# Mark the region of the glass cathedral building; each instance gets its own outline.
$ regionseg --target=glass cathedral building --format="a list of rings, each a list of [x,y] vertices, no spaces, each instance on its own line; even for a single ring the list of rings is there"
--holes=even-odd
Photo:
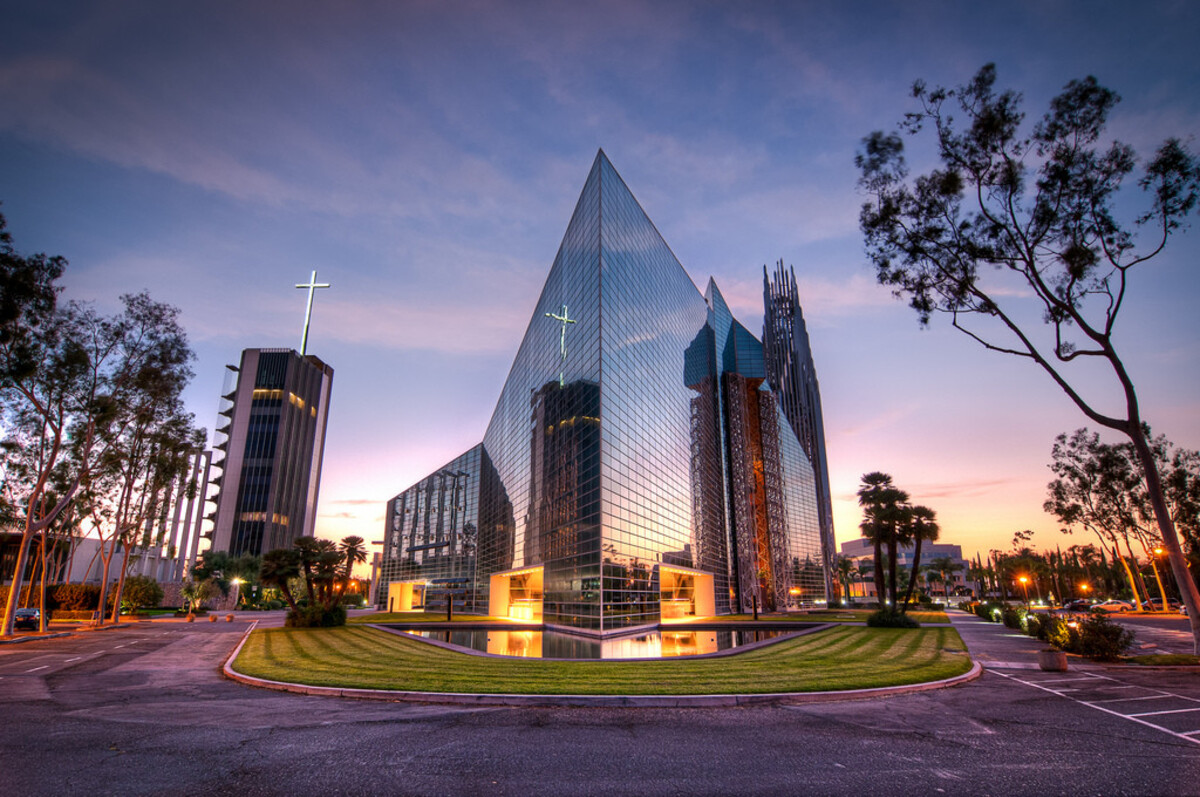
[[[482,442],[388,501],[378,603],[385,609],[475,612],[594,633],[750,610],[780,610],[827,600],[817,483],[812,466],[769,384],[763,344],[734,318],[714,282],[701,294],[602,151],[595,159]]]

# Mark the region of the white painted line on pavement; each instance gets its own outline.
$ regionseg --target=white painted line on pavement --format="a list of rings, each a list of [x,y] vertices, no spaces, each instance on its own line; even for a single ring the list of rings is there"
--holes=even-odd
[[[1128,698],[1110,699],[1090,701],[1094,703],[1107,703],[1124,702],[1148,700],[1160,699],[1166,697],[1170,697],[1171,695],[1164,693],[1156,695]]]
[[[82,659],[84,657],[80,656],[79,656],[64,660],[67,662],[71,662]]]
[[[1078,677],[1059,679],[1042,680],[1038,682],[1042,684],[1057,683],[1075,683],[1087,680],[1089,680],[1089,676],[1082,676]]]
[[[42,669],[46,669],[49,665],[41,665],[43,666],[36,667],[29,670],[26,670],[25,673],[29,673],[37,671]]]
[[[1188,708],[1186,709],[1180,709],[1151,712],[1146,712],[1126,715],[1131,717],[1150,716],[1166,714],[1184,713],[1200,711],[1200,708]]]
[[[1132,715],[1122,713],[1099,705],[1097,701],[1085,701],[1063,693],[1063,691],[1043,686],[1036,682],[1021,679],[1013,675],[1002,673],[996,673],[1003,677],[1050,693],[1076,703],[1147,727],[1162,732],[1179,739],[1200,745],[1200,738],[1192,738],[1200,733],[1200,730],[1181,733]],[[1163,692],[1162,697],[1173,697],[1193,702],[1198,702],[1186,696]],[[1107,676],[1090,676],[1100,680],[1107,680],[1113,681],[1117,679]]]

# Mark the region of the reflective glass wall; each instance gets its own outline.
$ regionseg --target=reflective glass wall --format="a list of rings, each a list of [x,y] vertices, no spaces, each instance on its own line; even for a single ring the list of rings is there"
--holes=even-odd
[[[519,568],[542,567],[544,622],[599,632],[654,623],[661,617],[660,567],[693,568],[713,575],[715,612],[726,613],[752,605],[782,608],[825,598],[803,567],[820,559],[811,467],[766,384],[761,343],[731,316],[714,284],[702,296],[602,152],[589,175],[481,445],[397,496],[389,505],[389,541],[383,568],[384,582],[404,577],[453,578],[470,568],[467,606],[486,611],[490,575]],[[445,524],[464,526],[469,516],[475,535],[473,550],[457,549]],[[458,510],[446,495],[471,495]]]

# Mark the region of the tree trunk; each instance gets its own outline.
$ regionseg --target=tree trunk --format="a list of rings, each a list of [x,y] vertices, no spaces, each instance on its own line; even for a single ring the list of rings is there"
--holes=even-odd
[[[132,546],[126,544],[122,560],[116,591],[114,597],[114,607],[112,613],[112,621],[114,624],[119,622],[120,617],[121,599],[128,563],[132,550]]]
[[[888,581],[889,600],[893,611],[897,610],[898,584],[898,569],[897,558],[898,546],[894,534],[888,542],[889,560],[889,583]]]
[[[884,582],[883,567],[882,546],[879,540],[874,541],[874,577],[877,593],[877,602],[881,610],[884,606]]]
[[[1168,608],[1168,600],[1155,557],[1155,555],[1151,550],[1146,549],[1147,556],[1150,560],[1162,604],[1162,610],[1165,612]]]
[[[42,532],[41,563],[40,598],[39,597],[40,617],[40,633],[45,633],[48,631],[47,592],[48,564],[48,560],[46,547],[47,543],[47,533],[45,528]]]
[[[1139,458],[1147,485],[1147,493],[1152,505],[1164,546],[1183,602],[1186,607],[1193,637],[1194,653],[1200,656],[1200,592],[1188,569],[1187,562],[1180,545],[1174,524],[1164,498],[1161,481],[1157,467],[1141,426],[1136,425],[1130,435]]]
[[[27,520],[26,529],[19,544],[17,558],[3,617],[3,624],[0,628],[0,636],[11,636],[14,632],[14,619],[22,585],[24,569],[27,567],[29,546],[32,539],[33,533]]]
[[[908,585],[903,602],[901,606],[901,613],[906,613],[909,600],[910,600],[918,577],[920,565],[920,558],[922,543],[921,537],[917,535],[914,545],[914,554],[912,567]]]

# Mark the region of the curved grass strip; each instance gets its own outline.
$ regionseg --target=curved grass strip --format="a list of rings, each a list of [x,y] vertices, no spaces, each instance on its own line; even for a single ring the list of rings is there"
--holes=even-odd
[[[327,629],[259,629],[252,633],[233,666],[238,672],[265,679],[319,686],[434,692],[569,695],[656,695],[751,694],[862,689],[936,681],[966,673],[971,665],[960,637],[952,628],[884,629],[844,626],[769,645],[736,655],[704,659],[669,659],[649,661],[575,661],[487,657],[462,654],[367,627],[347,627]]]

